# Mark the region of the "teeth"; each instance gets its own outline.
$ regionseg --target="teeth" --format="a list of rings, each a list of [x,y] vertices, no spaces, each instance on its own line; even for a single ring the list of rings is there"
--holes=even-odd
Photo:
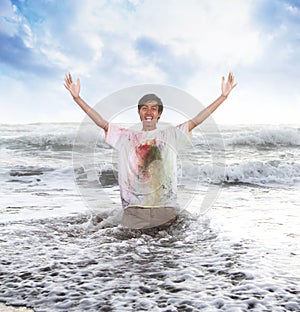
[[[146,117],[147,122],[148,121],[152,120],[152,117]]]

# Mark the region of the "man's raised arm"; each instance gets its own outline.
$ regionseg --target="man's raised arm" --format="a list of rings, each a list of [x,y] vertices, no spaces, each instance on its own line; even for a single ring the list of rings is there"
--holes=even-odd
[[[80,80],[78,77],[76,85],[73,81],[70,73],[65,75],[64,84],[64,85],[68,91],[69,91],[72,96],[74,100],[81,108],[98,126],[102,128],[106,131],[108,130],[108,122],[97,112],[84,101],[80,96]]]
[[[238,83],[234,83],[234,77],[232,73],[230,72],[228,76],[228,79],[225,83],[225,79],[226,78],[222,77],[222,91],[221,96],[218,97],[214,102],[204,109],[196,116],[192,119],[188,121],[189,132],[190,131],[194,128],[200,124],[207,118],[225,101],[232,90],[237,84]]]

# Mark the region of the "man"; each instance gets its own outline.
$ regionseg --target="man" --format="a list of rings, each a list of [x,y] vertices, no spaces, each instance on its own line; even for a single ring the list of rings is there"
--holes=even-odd
[[[105,131],[106,142],[119,152],[118,177],[122,204],[124,211],[122,221],[123,225],[130,228],[139,229],[155,227],[168,226],[176,219],[177,213],[176,197],[177,193],[177,167],[176,163],[177,151],[185,146],[191,138],[191,131],[213,113],[225,100],[236,85],[233,74],[229,73],[227,81],[222,76],[222,93],[214,102],[193,118],[176,127],[157,128],[157,123],[163,111],[163,104],[160,98],[154,94],[147,94],[140,99],[138,105],[138,112],[143,128],[139,131],[122,128],[108,122],[97,112],[86,103],[80,96],[80,79],[75,84],[70,73],[65,76],[65,86],[75,101],[97,125]]]

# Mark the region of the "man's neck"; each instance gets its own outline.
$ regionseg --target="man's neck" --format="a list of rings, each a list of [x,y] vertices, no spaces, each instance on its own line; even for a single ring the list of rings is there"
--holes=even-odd
[[[146,120],[142,121],[143,128],[141,129],[144,131],[151,131],[156,129],[157,127],[157,121],[155,120]]]

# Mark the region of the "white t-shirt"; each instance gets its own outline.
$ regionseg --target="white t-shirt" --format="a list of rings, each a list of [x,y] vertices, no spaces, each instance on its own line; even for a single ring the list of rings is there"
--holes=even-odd
[[[150,131],[137,131],[130,129],[121,128],[113,124],[109,124],[108,130],[106,133],[106,142],[118,151],[119,155],[118,164],[118,176],[122,205],[124,209],[131,206],[146,207],[176,207],[177,183],[177,152],[191,141],[191,132],[188,131],[188,122],[176,127],[169,126],[163,129],[157,129]]]

